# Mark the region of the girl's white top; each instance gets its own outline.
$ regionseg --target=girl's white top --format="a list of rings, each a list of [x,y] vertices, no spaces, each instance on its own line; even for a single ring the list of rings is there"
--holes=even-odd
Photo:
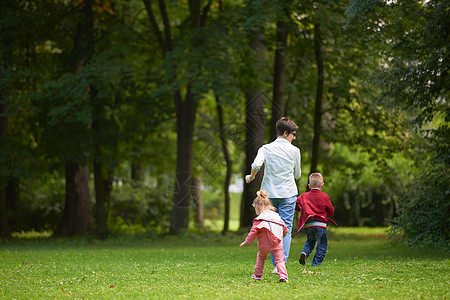
[[[268,210],[263,212],[254,219],[258,220],[262,220],[264,222],[262,222],[256,227],[261,228],[265,228],[270,231],[271,231],[274,236],[280,240],[282,240],[284,236],[283,231],[284,226],[282,225],[286,223],[284,223],[278,213],[275,212],[270,210]]]
[[[262,181],[261,190],[266,190],[270,198],[286,198],[299,195],[295,181],[301,177],[301,169],[300,164],[301,162],[300,149],[290,143],[290,142],[283,138],[277,138],[276,140],[259,148],[257,155],[251,166],[254,170],[259,171],[263,164],[265,164],[264,172],[264,176]]]

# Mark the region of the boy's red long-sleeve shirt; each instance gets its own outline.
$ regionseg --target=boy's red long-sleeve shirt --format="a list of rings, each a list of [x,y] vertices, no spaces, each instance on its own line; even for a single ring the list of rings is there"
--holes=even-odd
[[[297,198],[295,210],[297,211],[301,211],[301,213],[298,224],[298,232],[302,229],[305,223],[309,220],[314,218],[316,220],[325,223],[333,223],[334,225],[338,225],[330,218],[334,213],[334,208],[332,205],[328,195],[317,189],[313,189],[308,192],[302,194]]]

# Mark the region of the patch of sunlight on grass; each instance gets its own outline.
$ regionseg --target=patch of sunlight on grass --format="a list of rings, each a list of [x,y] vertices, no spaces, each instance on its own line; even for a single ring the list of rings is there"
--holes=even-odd
[[[48,238],[52,236],[53,232],[51,231],[47,231],[37,232],[33,229],[34,230],[28,231],[14,232],[11,234],[13,238],[31,239],[40,238]]]
[[[388,227],[335,227],[331,226],[327,228],[329,231],[341,234],[347,234],[366,235],[387,235],[387,233]]]
[[[205,227],[207,230],[216,231],[220,231],[222,230],[224,225],[224,221],[223,220],[219,220],[205,219],[204,222]],[[230,219],[229,222],[229,231],[237,231],[239,228],[239,220]]]
[[[352,236],[356,238],[363,237],[371,237],[388,238],[389,234],[388,233],[389,227],[339,227],[329,226],[328,231],[331,236],[336,235],[343,237],[345,236],[348,237]]]

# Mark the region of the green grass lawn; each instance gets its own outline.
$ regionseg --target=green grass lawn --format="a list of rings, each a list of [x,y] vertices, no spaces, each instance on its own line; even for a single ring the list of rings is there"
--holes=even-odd
[[[306,274],[297,259],[306,237],[301,233],[293,239],[290,258],[287,265],[290,283],[280,283],[267,260],[262,282],[256,282],[250,278],[255,264],[257,250],[256,243],[244,248],[237,247],[247,234],[231,233],[224,237],[214,233],[182,235],[159,238],[150,234],[116,237],[103,242],[86,238],[71,240],[53,240],[49,239],[0,241],[0,299],[102,299],[138,298],[143,299],[202,298],[207,299],[290,299],[294,298],[307,299],[423,299],[450,299],[449,280],[449,252],[414,250],[394,243],[387,239],[384,229],[352,228],[330,228],[328,253],[323,264],[318,267],[307,267]]]

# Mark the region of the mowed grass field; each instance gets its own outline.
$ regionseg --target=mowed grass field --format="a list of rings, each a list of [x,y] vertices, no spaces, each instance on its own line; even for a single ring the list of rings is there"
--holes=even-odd
[[[56,240],[48,239],[0,241],[0,299],[201,299],[446,299],[450,298],[449,281],[450,265],[448,251],[416,250],[402,246],[389,240],[383,228],[330,228],[328,253],[323,264],[317,267],[307,266],[306,271],[298,262],[298,256],[306,238],[302,233],[294,237],[287,266],[290,283],[279,283],[268,259],[262,281],[254,281],[250,277],[253,273],[257,250],[256,243],[239,249],[239,243],[246,237],[246,232],[232,233],[225,236],[215,233],[191,234],[160,237],[150,234],[113,237],[104,242],[84,237],[71,240]]]

